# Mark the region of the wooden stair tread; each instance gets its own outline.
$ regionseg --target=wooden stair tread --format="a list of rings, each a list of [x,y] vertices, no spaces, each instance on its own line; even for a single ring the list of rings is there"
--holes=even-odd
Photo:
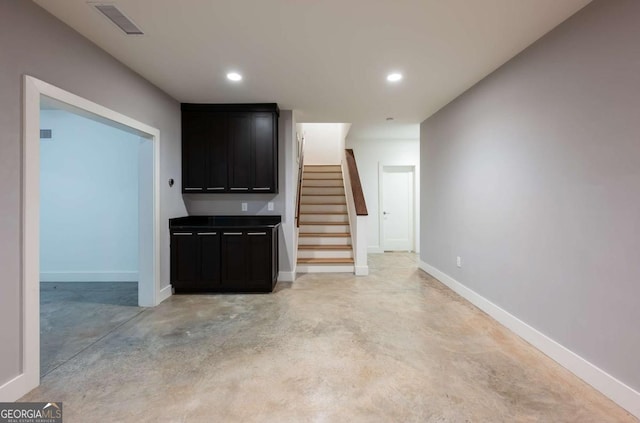
[[[304,170],[304,172],[315,173],[342,173],[342,169],[341,168],[331,169],[321,169],[307,168],[305,165]]]
[[[350,245],[299,245],[298,248],[300,250],[352,250],[352,246]]]
[[[300,212],[300,215],[346,215],[349,213],[345,212]]]
[[[299,235],[301,237],[350,237],[350,233],[346,232],[340,233],[325,233],[305,232],[300,232]]]
[[[352,258],[298,258],[297,263],[300,264],[353,264],[354,262]]]
[[[343,178],[308,178],[307,180],[321,181],[334,180],[343,180]]]
[[[320,225],[335,226],[345,226],[349,225],[349,222],[319,222],[315,221],[311,222],[302,222],[301,220],[300,224],[301,226],[306,225],[315,225],[322,226]]]

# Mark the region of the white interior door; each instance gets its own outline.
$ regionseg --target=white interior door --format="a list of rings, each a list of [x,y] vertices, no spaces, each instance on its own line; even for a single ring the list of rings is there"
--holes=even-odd
[[[414,168],[410,166],[383,166],[382,170],[381,215],[382,222],[381,226],[382,230],[381,238],[384,251],[413,251],[414,223],[413,213],[414,207]]]

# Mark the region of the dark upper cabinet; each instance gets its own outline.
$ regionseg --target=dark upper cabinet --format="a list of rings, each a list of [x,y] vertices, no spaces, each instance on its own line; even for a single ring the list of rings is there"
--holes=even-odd
[[[229,187],[232,192],[236,192],[249,191],[252,186],[251,178],[253,157],[252,146],[253,131],[252,124],[253,116],[249,113],[228,113],[228,143],[229,147],[228,172]]]
[[[182,157],[183,191],[192,193],[201,192],[224,192],[228,189],[227,176],[227,144],[226,140],[227,126],[226,114],[219,112],[188,111],[183,113],[182,120]]]
[[[276,104],[182,104],[182,137],[183,193],[277,193],[278,160],[278,122],[279,110]]]
[[[277,134],[275,128],[277,123],[271,114],[261,113],[256,113],[252,116],[253,120],[253,137],[252,154],[254,158],[252,181],[253,191],[271,192],[272,188],[277,184],[277,158],[275,154],[277,150],[276,146],[277,142]]]
[[[182,120],[182,170],[183,192],[202,192],[208,183],[207,180],[207,169],[208,167],[207,158],[209,154],[208,141],[210,130],[210,124],[208,116],[204,113],[198,112],[193,112],[189,113],[183,113]]]
[[[207,158],[206,173],[208,178],[205,192],[225,192],[228,187],[228,178],[227,176],[228,162],[227,158],[228,154],[228,146],[226,140],[227,128],[227,124],[226,114],[222,112],[214,112],[210,113],[205,113],[209,122],[209,129],[208,136],[204,137],[209,149],[206,153]]]

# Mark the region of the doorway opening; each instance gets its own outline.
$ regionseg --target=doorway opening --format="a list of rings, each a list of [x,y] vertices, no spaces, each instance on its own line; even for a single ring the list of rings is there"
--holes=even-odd
[[[415,177],[415,166],[380,165],[379,178],[379,208],[380,242],[383,251],[415,251],[415,188],[416,184]]]
[[[46,375],[124,323],[140,313],[138,293],[139,211],[140,191],[152,191],[152,178],[145,178],[144,171],[152,169],[152,141],[135,133],[75,113],[57,101],[45,97],[41,99],[40,118],[40,285],[41,377]]]
[[[133,273],[137,276],[137,294],[127,300],[134,307],[156,305],[171,294],[170,290],[160,290],[159,271],[159,140],[160,134],[157,129],[32,77],[24,76],[23,179],[23,269],[22,373],[14,379],[12,388],[14,392],[25,394],[39,385],[41,347],[40,330],[40,301],[41,275],[44,280],[61,278],[55,269],[46,273],[51,262],[41,263],[41,248],[48,248],[46,239],[41,240],[41,218],[46,219],[41,213],[41,188],[46,188],[41,180],[41,128],[41,108],[51,108],[89,120],[93,124],[98,122],[135,136],[137,152],[137,216],[133,219],[137,225],[136,232],[132,237],[137,239],[137,269],[132,269],[130,274],[121,275],[121,279],[130,279]],[[101,184],[95,182],[90,197],[76,198],[79,194],[77,187],[73,190],[69,181],[57,180],[58,184],[66,184],[70,189],[65,191],[63,186],[57,193],[71,197],[63,201],[59,213],[63,213],[65,205],[69,208],[90,202],[108,202],[117,200],[106,195]],[[91,274],[99,279],[100,272],[69,268],[65,278],[85,279]],[[94,219],[93,231],[100,231],[104,217]],[[88,259],[76,251],[76,263],[87,264]],[[76,222],[68,221],[63,231],[74,232]],[[60,232],[61,228],[51,227],[47,229]],[[73,243],[67,240],[65,248],[71,247]],[[113,278],[114,274],[107,274],[106,279]],[[92,181],[83,181],[89,185]],[[79,215],[78,219],[87,217]]]

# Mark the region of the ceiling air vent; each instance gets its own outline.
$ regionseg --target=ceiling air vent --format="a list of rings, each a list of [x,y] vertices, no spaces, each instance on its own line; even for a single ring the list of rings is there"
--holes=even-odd
[[[143,35],[144,33],[127,17],[113,4],[92,4],[96,9],[128,35]]]

